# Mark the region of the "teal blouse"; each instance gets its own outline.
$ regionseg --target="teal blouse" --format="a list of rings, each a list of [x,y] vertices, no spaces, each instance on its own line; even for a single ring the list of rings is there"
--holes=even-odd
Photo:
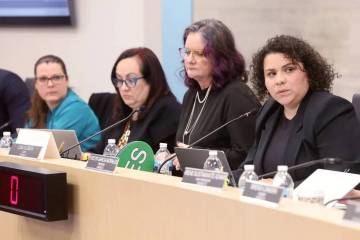
[[[49,111],[47,115],[47,129],[70,129],[75,130],[79,141],[80,141],[100,130],[99,122],[96,116],[87,103],[82,100],[78,95],[71,90],[69,90],[66,96],[58,106],[52,110]],[[101,140],[101,136],[99,135],[80,145],[83,152],[91,148],[95,147],[97,143]]]

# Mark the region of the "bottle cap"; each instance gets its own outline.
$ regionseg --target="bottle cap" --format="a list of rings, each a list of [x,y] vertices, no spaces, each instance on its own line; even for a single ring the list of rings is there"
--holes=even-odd
[[[160,148],[167,148],[167,143],[160,143]]]
[[[288,171],[288,166],[284,165],[278,165],[277,170],[280,171]]]
[[[115,142],[115,139],[108,139],[108,144],[115,144],[116,140]]]
[[[3,136],[10,136],[10,132],[6,131],[4,133],[3,131]]]
[[[253,171],[254,169],[254,165],[244,165],[244,170],[247,171]]]
[[[215,150],[210,150],[209,152],[209,156],[217,156],[217,151]]]

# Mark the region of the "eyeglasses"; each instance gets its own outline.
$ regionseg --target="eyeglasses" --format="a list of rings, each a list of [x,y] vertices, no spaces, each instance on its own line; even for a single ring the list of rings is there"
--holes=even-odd
[[[184,59],[191,56],[191,55],[195,58],[200,58],[205,56],[205,54],[203,50],[193,50],[186,48],[179,48],[179,52],[181,57]]]
[[[57,84],[61,82],[65,77],[65,75],[53,75],[55,76],[47,77],[37,77],[36,80],[37,80],[39,84],[43,85],[48,84],[49,81],[51,80],[53,84]]]
[[[111,79],[114,86],[115,86],[119,88],[121,88],[124,82],[125,82],[126,86],[130,88],[134,88],[136,85],[138,80],[144,78],[143,76],[134,77],[136,76],[132,77],[130,77],[124,80],[123,79],[119,79],[115,77],[114,77]]]

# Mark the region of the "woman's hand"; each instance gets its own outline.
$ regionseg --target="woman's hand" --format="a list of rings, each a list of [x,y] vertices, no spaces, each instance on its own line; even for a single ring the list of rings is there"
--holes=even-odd
[[[173,160],[173,165],[175,166],[176,170],[180,170],[180,165],[179,161],[177,157],[176,156]],[[177,142],[177,147],[186,148],[188,148],[189,145],[187,145],[181,142]]]

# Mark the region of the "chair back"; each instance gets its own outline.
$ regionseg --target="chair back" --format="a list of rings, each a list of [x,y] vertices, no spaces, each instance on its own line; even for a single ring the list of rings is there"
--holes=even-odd
[[[116,93],[110,93],[107,92],[103,93],[94,93],[90,96],[88,104],[94,112],[98,118],[101,129],[103,129],[108,126],[107,125],[112,115],[115,97],[116,97]]]

